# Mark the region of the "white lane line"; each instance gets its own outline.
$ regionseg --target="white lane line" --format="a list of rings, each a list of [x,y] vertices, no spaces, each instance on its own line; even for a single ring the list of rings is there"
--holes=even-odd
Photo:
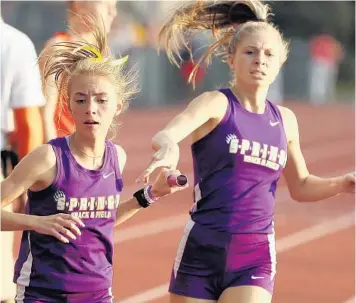
[[[171,216],[153,220],[147,221],[141,224],[135,224],[134,226],[126,227],[119,227],[115,229],[114,234],[114,244],[119,243],[157,234],[180,228],[182,228],[187,221],[189,217],[188,210],[183,214],[179,214]],[[277,196],[276,203],[283,203],[290,199],[290,195],[286,186],[282,186],[277,191]],[[332,173],[333,176],[340,175],[352,170],[352,168],[349,170],[342,169],[344,170]]]
[[[355,224],[355,218],[354,214],[347,214],[334,219],[332,219],[313,226],[307,228],[280,239],[276,241],[276,247],[277,253],[282,253],[291,249],[298,246],[305,244],[309,242],[323,237],[327,235],[335,233],[339,231],[347,228]],[[156,287],[140,293],[138,294],[117,302],[118,303],[145,303],[150,301],[156,299],[160,298],[168,294],[168,283],[165,283]]]

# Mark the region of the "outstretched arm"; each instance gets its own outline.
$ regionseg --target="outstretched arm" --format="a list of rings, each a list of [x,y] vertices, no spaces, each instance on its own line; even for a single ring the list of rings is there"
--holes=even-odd
[[[174,174],[180,174],[179,170],[163,169],[159,174],[156,179],[151,186],[147,186],[144,188],[136,192],[133,197],[119,205],[116,226],[122,223],[130,218],[143,208],[145,208],[156,202],[159,199],[165,196],[187,188],[188,184],[182,187],[176,186],[171,186],[167,183],[167,179],[169,175]]]
[[[203,93],[192,101],[190,103],[181,113],[176,116],[168,123],[164,129],[155,134],[152,140],[152,147],[155,153],[153,155],[152,160],[139,179],[147,183],[150,174],[155,171],[158,167],[168,167],[174,169],[177,165],[179,158],[179,150],[178,143],[184,139],[205,123],[211,119],[222,119],[226,111],[228,102],[225,95],[217,91]]]
[[[353,173],[332,178],[323,178],[310,174],[308,169],[300,147],[298,124],[296,117],[292,111],[284,107],[280,107],[288,140],[288,159],[287,164],[284,170],[284,174],[291,197],[295,200],[301,202],[310,202],[317,201],[329,198],[344,192],[355,192],[355,174]]]

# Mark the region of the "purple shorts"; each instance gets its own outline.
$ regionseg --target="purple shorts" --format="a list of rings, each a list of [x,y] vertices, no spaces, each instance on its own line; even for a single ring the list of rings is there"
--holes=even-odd
[[[37,287],[25,287],[18,284],[15,300],[16,303],[76,303],[113,303],[113,298],[111,289],[107,289],[99,291],[88,292],[82,293],[70,293],[57,290]]]
[[[177,253],[171,277],[169,292],[188,297],[211,300],[218,300],[224,290],[230,287],[243,286],[257,286],[265,289],[272,294],[273,292],[276,268],[276,256],[274,234],[229,234],[222,232],[218,232],[198,224],[190,220],[186,225]]]

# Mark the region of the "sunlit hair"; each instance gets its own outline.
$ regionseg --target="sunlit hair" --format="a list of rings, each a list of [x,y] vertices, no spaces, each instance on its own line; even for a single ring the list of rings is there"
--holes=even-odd
[[[65,41],[52,44],[47,47],[53,48],[50,56],[43,57],[47,53],[45,48],[40,55],[40,59],[44,60],[43,78],[45,83],[53,76],[58,90],[60,101],[66,100],[69,103],[69,94],[71,78],[78,75],[86,74],[98,76],[104,76],[111,80],[117,91],[117,101],[122,107],[122,111],[128,108],[129,102],[138,91],[137,73],[136,69],[127,70],[126,65],[127,57],[123,58],[116,58],[112,56],[108,45],[107,34],[104,26],[98,26],[97,21],[90,17],[86,16],[85,20],[90,20],[93,35],[95,43],[91,44],[84,41]]]
[[[191,45],[189,40],[198,32],[202,30],[210,30],[215,40],[198,60],[189,77],[189,82],[194,84],[196,74],[200,65],[204,63],[209,66],[213,54],[220,56],[223,62],[226,62],[228,55],[234,53],[236,48],[236,44],[240,41],[242,36],[262,29],[269,29],[276,32],[281,42],[281,56],[280,60],[282,65],[286,61],[288,53],[288,42],[286,42],[278,29],[271,23],[267,20],[270,14],[270,7],[258,0],[234,1],[200,1],[188,2],[176,8],[171,18],[165,24],[161,30],[159,36],[160,44],[164,45],[170,62],[180,67],[182,59],[180,55],[181,50],[185,48],[189,52],[191,60],[193,60]]]

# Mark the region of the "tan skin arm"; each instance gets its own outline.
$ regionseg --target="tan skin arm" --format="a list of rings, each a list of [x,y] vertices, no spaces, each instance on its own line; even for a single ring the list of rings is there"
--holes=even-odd
[[[193,141],[200,139],[210,132],[224,116],[227,106],[227,99],[223,94],[217,91],[205,93],[199,96],[192,101],[185,110],[172,119],[164,129],[156,134],[152,140],[152,147],[155,152],[152,160],[138,180],[148,182],[150,174],[158,167],[166,167],[175,168],[179,159],[179,148],[177,144],[191,133],[193,136]],[[316,201],[328,198],[343,192],[355,192],[355,174],[350,174],[334,178],[321,178],[311,175],[308,170],[300,148],[298,125],[297,120],[293,112],[283,107],[280,107],[284,122],[288,139],[288,161],[284,173],[291,196],[298,201]]]
[[[170,187],[167,183],[167,175],[174,173],[181,173],[176,170],[170,170],[166,169],[161,171],[153,184],[152,189],[152,194],[156,197],[162,197],[169,194],[185,189],[187,187]],[[117,211],[117,219],[115,225],[116,226],[121,224],[135,215],[138,211],[142,209],[135,197],[133,197],[119,204]],[[123,169],[125,165],[127,157],[125,151],[120,146],[116,146],[118,152],[118,156],[119,160],[121,173],[123,173]]]
[[[117,219],[115,225],[116,226],[124,222],[136,214],[141,208],[142,207],[138,204],[136,199],[131,198],[131,199],[120,203],[117,210]],[[120,146],[116,145],[119,161],[119,163],[121,174],[123,174],[123,171],[126,164],[127,159],[127,155],[124,149]]]
[[[351,174],[332,178],[321,178],[310,174],[308,169],[300,147],[298,123],[295,114],[290,110],[284,107],[279,106],[282,116],[288,141],[288,159],[287,164],[284,170],[284,175],[291,197],[295,200],[301,202],[313,202],[329,198],[344,192],[350,192],[354,191],[355,185],[355,179]]]
[[[42,145],[37,148],[32,152],[25,156],[13,170],[11,174],[7,178],[1,182],[1,202],[2,208],[13,202],[17,198],[42,179],[43,175],[56,165],[56,161],[55,156],[50,146],[46,144],[47,145]]]
[[[29,189],[35,190],[39,188],[43,188],[43,183],[49,185],[53,180],[49,181],[49,175],[53,175],[56,168],[56,160],[54,152],[50,145],[45,144],[40,146],[23,158],[6,179],[1,182],[1,204],[2,208],[8,205]],[[77,226],[84,226],[80,219],[71,216],[67,214],[58,214],[50,216],[37,216],[13,213],[2,210],[1,215],[1,231],[29,230],[33,230],[39,233],[51,235],[63,242],[68,243],[68,238],[76,239],[76,235],[82,234]]]
[[[116,226],[124,222],[130,218],[138,212],[141,208],[136,199],[132,198],[119,204],[119,206],[117,210],[117,219],[115,225]],[[119,146],[116,146],[118,154],[120,169],[122,175],[127,159],[127,155],[123,148]]]
[[[225,114],[228,102],[225,95],[217,91],[210,92],[206,92],[193,99],[183,111],[172,119],[165,127],[165,128],[154,137],[152,142],[155,149],[160,146],[159,133],[164,132],[174,143],[178,143],[193,133],[211,119],[221,120]]]
[[[178,143],[187,137],[192,134],[193,140],[196,141],[211,131],[223,118],[228,105],[228,101],[225,95],[217,91],[213,91],[211,92],[206,92],[193,99],[185,109],[171,120],[165,127],[164,129],[155,134],[152,140],[152,147],[155,152],[150,163],[138,180],[147,183],[149,179],[149,175],[159,167],[168,167],[174,169],[177,165],[179,158],[179,150]]]

